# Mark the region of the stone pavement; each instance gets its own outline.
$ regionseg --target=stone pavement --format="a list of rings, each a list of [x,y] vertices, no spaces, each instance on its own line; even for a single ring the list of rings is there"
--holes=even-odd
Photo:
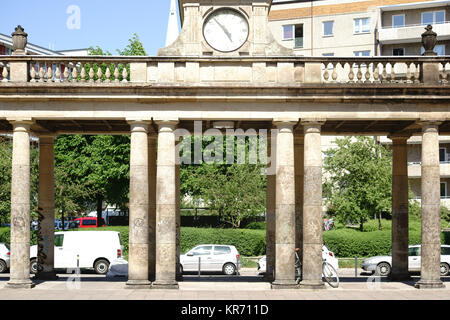
[[[183,281],[179,283],[179,290],[141,290],[125,289],[126,278],[116,278],[108,279],[104,276],[82,273],[80,282],[70,281],[71,274],[59,274],[59,281],[36,282],[36,287],[32,289],[7,289],[3,287],[9,278],[9,274],[0,274],[0,300],[450,300],[450,277],[444,278],[446,289],[424,290],[414,289],[414,283],[418,280],[417,276],[413,277],[413,281],[407,283],[395,282],[388,282],[385,278],[378,282],[367,282],[369,275],[360,274],[356,279],[352,269],[339,269],[341,280],[339,288],[333,289],[327,285],[325,290],[307,290],[303,289],[275,290],[270,290],[270,283],[264,282],[261,276],[253,269],[243,269],[240,276],[228,277],[217,275],[205,275],[200,279],[195,275],[185,275]]]

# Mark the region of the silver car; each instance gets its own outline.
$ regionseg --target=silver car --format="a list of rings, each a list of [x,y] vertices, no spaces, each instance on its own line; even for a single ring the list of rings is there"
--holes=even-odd
[[[373,273],[375,272],[382,276],[387,276],[390,274],[392,265],[392,258],[389,254],[385,256],[378,256],[365,259],[362,263],[361,266],[362,269]],[[409,247],[408,270],[414,272],[419,272],[421,268],[421,245],[410,245]],[[441,276],[448,276],[450,269],[450,245],[441,245],[441,265],[440,263]]]
[[[5,273],[10,267],[10,250],[8,246],[4,243],[0,243],[0,273]]]

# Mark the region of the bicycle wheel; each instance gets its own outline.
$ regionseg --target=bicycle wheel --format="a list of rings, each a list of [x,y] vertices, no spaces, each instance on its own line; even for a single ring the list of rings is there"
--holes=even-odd
[[[331,287],[336,288],[339,286],[339,278],[337,272],[334,267],[330,264],[326,262],[324,262],[322,268],[322,273],[325,280]]]

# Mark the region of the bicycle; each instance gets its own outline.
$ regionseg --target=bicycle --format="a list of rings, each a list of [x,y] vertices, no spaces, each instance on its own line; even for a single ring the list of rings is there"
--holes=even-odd
[[[337,272],[334,267],[330,264],[324,259],[323,258],[322,269],[322,275],[325,280],[331,287],[336,288],[339,286],[339,277]],[[301,282],[302,278],[302,265],[299,258],[298,253],[299,249],[297,247],[295,250],[295,275],[296,283],[298,284]]]

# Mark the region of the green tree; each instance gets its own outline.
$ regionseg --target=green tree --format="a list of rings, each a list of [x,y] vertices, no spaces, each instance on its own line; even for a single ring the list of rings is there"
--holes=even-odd
[[[139,37],[135,32],[132,37],[133,38],[129,39],[129,43],[125,49],[121,50],[117,49],[117,52],[122,56],[147,56],[147,54],[143,46],[143,45],[139,39]]]
[[[342,223],[358,223],[362,232],[364,222],[379,215],[384,211],[390,212],[391,208],[392,178],[392,158],[391,151],[386,147],[377,143],[373,138],[367,137],[345,138],[336,140],[337,147],[325,152],[324,169],[329,177],[325,184],[324,189],[328,191],[328,197],[329,213],[334,216]]]

